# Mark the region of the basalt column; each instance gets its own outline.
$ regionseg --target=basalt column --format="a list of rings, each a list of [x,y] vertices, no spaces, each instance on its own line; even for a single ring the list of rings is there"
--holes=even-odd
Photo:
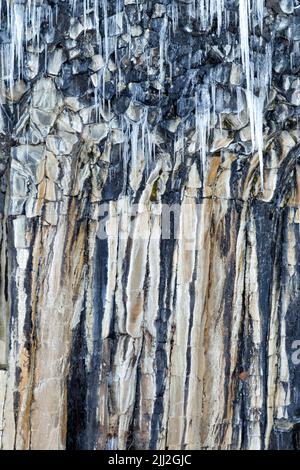
[[[300,449],[300,67],[300,0],[0,0],[0,449]]]

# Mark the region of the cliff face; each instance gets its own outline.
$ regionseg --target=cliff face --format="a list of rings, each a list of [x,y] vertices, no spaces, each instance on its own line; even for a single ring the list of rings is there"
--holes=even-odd
[[[300,292],[299,131],[300,97],[300,2],[296,0],[76,0],[2,0],[1,4],[0,57],[0,172],[1,243],[0,296],[0,444],[2,449],[300,449]]]

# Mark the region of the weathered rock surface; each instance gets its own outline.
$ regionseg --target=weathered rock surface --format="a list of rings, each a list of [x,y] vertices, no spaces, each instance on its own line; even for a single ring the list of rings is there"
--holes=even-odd
[[[0,447],[8,449],[299,449],[300,435],[300,170],[299,166],[300,62],[300,2],[296,0],[196,0],[118,0],[16,0],[0,2],[0,220]],[[174,221],[168,226],[171,211]]]

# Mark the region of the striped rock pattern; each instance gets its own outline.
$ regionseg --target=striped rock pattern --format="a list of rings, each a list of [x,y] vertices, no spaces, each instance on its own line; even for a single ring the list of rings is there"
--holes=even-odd
[[[297,120],[300,113],[300,2],[296,0],[148,0],[30,0],[1,1],[0,56],[0,449],[300,449],[300,210],[300,131]]]

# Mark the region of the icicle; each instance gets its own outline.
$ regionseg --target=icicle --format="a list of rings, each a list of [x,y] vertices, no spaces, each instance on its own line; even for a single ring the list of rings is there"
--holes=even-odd
[[[217,31],[218,35],[220,34],[223,20],[223,16],[225,9],[224,0],[198,0],[197,11],[197,16],[203,30],[208,29],[212,24],[215,18],[217,18]]]
[[[264,6],[265,0],[253,0],[252,8],[253,10],[254,15],[255,15],[260,26],[261,31],[263,31],[263,26],[264,10]]]
[[[14,68],[15,58],[17,61],[17,71],[18,79],[20,79],[21,73],[23,66],[23,51],[24,29],[24,20],[25,16],[24,5],[20,4],[11,4],[10,7],[10,32],[11,36],[10,59],[10,88],[12,93],[13,82],[14,80]]]
[[[145,139],[147,124],[147,114],[146,112],[141,126],[141,153],[142,157],[146,163],[146,170],[148,174],[149,168],[149,163],[150,163],[148,158],[146,158],[145,151]]]
[[[0,133],[3,133],[4,131],[4,122],[2,109],[2,105],[0,102]]]
[[[217,25],[218,31],[217,29],[218,35],[219,35],[221,31],[222,22],[224,7],[224,0],[209,0],[209,21],[210,25],[212,24],[214,17],[217,17]]]
[[[108,38],[108,23],[107,4],[107,0],[102,0],[103,19],[104,25],[104,41],[105,57],[105,61],[107,64],[109,55]]]
[[[239,0],[240,42],[242,65],[245,72],[247,89],[246,90],[247,104],[249,116],[252,145],[252,151],[257,150],[259,157],[260,168],[261,186],[263,191],[264,180],[263,173],[263,124],[264,104],[266,96],[266,85],[265,79],[270,80],[270,69],[269,65],[265,71],[265,66],[258,75],[259,76],[258,85],[261,91],[258,97],[254,95],[254,57],[250,58],[249,42],[250,14],[250,0]],[[263,19],[263,0],[255,0],[253,8],[260,19]],[[267,71],[267,77],[263,79],[261,78],[266,76]],[[257,6],[259,2],[261,6]],[[266,53],[270,55],[270,51]]]
[[[224,0],[219,0],[219,1],[217,5],[217,12],[218,30],[218,34],[219,36],[221,32],[222,22],[224,7]]]
[[[70,2],[72,6],[72,13],[74,17],[76,11],[77,5],[77,0],[70,0]]]
[[[171,11],[172,17],[172,28],[173,34],[174,34],[178,26],[178,7],[177,3],[173,0],[172,3],[172,7]]]
[[[121,122],[121,129],[122,133],[124,136],[124,142],[122,150],[123,164],[123,191],[126,191],[127,181],[128,172],[129,152],[129,147],[128,128],[127,124],[123,116],[122,115]]]
[[[138,155],[138,142],[139,130],[140,124],[138,123],[134,123],[130,126],[132,127],[131,134],[131,156],[132,160],[131,163],[132,167],[135,167],[137,163]]]
[[[255,142],[259,158],[260,171],[261,179],[261,187],[263,191],[264,185],[264,178],[263,155],[263,115],[265,98],[265,94],[262,90],[258,97],[254,96],[253,108],[254,126],[255,138]]]
[[[155,158],[155,145],[154,141],[153,136],[149,128],[147,126],[147,147],[148,155],[147,162],[149,170],[150,173],[150,168],[152,163]],[[149,164],[148,162],[149,160]]]
[[[10,4],[9,0],[6,0],[6,9],[7,15],[6,13],[7,23],[7,32],[10,33]]]
[[[199,147],[200,154],[200,158],[202,163],[203,175],[205,175],[206,159],[207,153],[207,149],[208,141],[210,133],[210,115],[211,101],[208,87],[204,87],[196,92],[196,142],[197,148]]]
[[[45,44],[44,59],[44,68],[45,72],[47,70],[48,60],[48,46],[46,42]]]
[[[41,21],[41,8],[38,8],[37,11],[37,47],[39,50],[40,46],[40,37]]]
[[[99,23],[100,25],[99,18],[99,5],[98,0],[94,0],[94,24],[96,32],[97,42],[98,44],[100,41],[100,34]]]
[[[83,0],[83,22],[84,34],[86,34],[87,26],[87,0]]]
[[[212,82],[211,85],[211,96],[213,112],[213,123],[215,123],[216,115],[216,87],[214,82]]]
[[[250,85],[250,66],[249,43],[249,20],[248,22],[249,14],[249,0],[239,0],[239,9],[240,31],[240,42],[241,52],[242,64],[246,74],[247,87],[251,86]]]
[[[164,75],[164,69],[165,49],[165,38],[167,29],[168,21],[166,17],[165,16],[162,27],[160,31],[159,44],[159,81],[162,86]]]
[[[121,0],[117,0],[116,3],[116,14],[120,13],[122,9],[121,6]]]

